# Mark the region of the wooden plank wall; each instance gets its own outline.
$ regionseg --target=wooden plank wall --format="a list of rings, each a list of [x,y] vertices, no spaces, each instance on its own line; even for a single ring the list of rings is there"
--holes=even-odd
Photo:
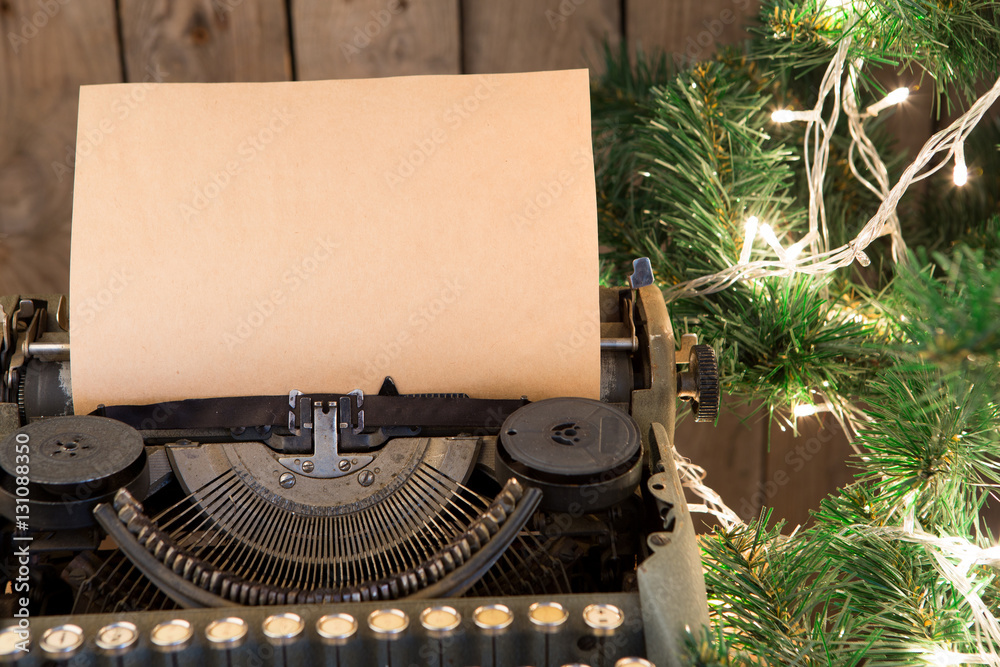
[[[78,92],[79,85],[122,81],[114,0],[95,0],[85,3],[47,3],[43,9],[35,0],[0,0],[0,140],[0,292],[7,294],[27,290],[66,291],[68,284],[69,246]]]
[[[581,67],[601,68],[600,44],[626,40],[631,49],[660,50],[688,59],[708,58],[717,45],[744,39],[743,25],[757,13],[759,0],[116,0],[0,0],[0,205],[0,293],[67,291],[77,90],[81,84],[152,81],[180,82],[271,81],[423,74],[505,72]],[[801,523],[826,493],[849,479],[846,442],[830,424],[811,418],[802,422],[802,438],[776,431],[770,441],[761,417],[746,418],[750,408],[726,413],[715,428],[688,420],[678,428],[678,449],[708,469],[708,480],[741,515],[754,515],[763,503],[776,508],[776,516]],[[911,144],[930,132],[930,115],[917,108],[898,121],[900,135]]]

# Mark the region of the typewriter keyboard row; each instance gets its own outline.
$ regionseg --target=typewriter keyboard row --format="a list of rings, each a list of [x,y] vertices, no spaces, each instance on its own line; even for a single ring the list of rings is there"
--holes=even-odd
[[[23,666],[49,664],[82,667],[90,665],[129,666],[206,664],[230,667],[260,667],[321,663],[338,666],[439,667],[474,665],[494,667],[585,665],[592,667],[622,667],[652,665],[644,656],[643,629],[637,595],[616,594],[595,596],[570,595],[541,600],[517,597],[492,600],[467,598],[386,603],[208,609],[49,617],[4,622],[0,632],[0,661]]]

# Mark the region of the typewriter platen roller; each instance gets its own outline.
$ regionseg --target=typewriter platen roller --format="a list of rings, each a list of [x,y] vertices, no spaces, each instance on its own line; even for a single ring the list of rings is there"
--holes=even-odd
[[[202,655],[228,663],[243,645],[263,664],[294,664],[304,659],[346,659],[356,650],[409,664],[606,664],[641,655],[660,665],[677,664],[686,631],[707,624],[707,605],[696,539],[672,459],[676,399],[691,400],[697,420],[714,421],[719,399],[714,353],[687,334],[677,346],[662,295],[651,279],[648,263],[638,260],[629,288],[601,288],[602,399],[482,400],[460,394],[404,395],[388,377],[377,395],[346,393],[186,400],[147,406],[106,406],[89,416],[73,416],[66,300],[61,297],[2,297],[3,345],[0,351],[0,503],[6,552],[30,545],[29,567],[4,572],[3,616],[17,620],[23,590],[30,600],[30,653],[18,652],[18,622],[0,632],[0,655],[26,665],[45,659],[121,657],[131,662],[148,651],[188,661]],[[331,627],[355,628],[341,644],[324,635],[327,616]],[[184,641],[165,647],[160,640],[171,633]],[[129,645],[108,649],[112,637]]]

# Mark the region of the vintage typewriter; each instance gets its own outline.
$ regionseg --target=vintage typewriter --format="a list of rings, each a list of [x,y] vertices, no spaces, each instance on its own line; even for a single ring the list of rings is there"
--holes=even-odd
[[[0,297],[0,506],[4,569],[0,573],[0,660],[23,665],[155,664],[288,665],[325,662],[340,665],[676,665],[689,632],[707,625],[707,603],[696,538],[672,458],[676,400],[688,399],[698,421],[714,421],[720,403],[715,353],[689,333],[676,342],[662,295],[652,280],[648,260],[637,260],[628,288],[601,288],[601,402],[581,398],[484,400],[459,394],[407,395],[387,377],[380,392],[201,399],[142,406],[104,406],[91,415],[73,415],[67,301],[61,296]]]

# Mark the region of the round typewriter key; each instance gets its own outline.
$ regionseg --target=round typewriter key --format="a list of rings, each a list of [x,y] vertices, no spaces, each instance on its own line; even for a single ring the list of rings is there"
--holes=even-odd
[[[615,667],[656,667],[653,663],[641,657],[626,657],[616,660]]]
[[[529,618],[535,629],[541,632],[550,633],[558,632],[568,619],[569,614],[563,606],[556,602],[536,602],[530,606],[528,612]]]
[[[372,612],[368,617],[368,625],[371,630],[386,639],[396,639],[408,628],[409,622],[409,618],[407,614],[401,610],[397,609],[385,609]]]
[[[513,615],[510,609],[502,604],[490,604],[477,607],[473,613],[473,620],[477,627],[481,629],[482,633],[490,638],[491,662],[491,667],[496,667],[498,664],[497,637],[505,632],[513,621]]]
[[[22,651],[20,647],[27,647],[28,635],[27,630],[22,630],[16,626],[11,626],[0,629],[0,662],[12,662],[21,658],[22,656],[27,655],[27,651]]]
[[[592,604],[583,609],[583,617],[586,624],[592,630],[594,635],[600,637],[605,637],[613,635],[616,630],[623,624],[624,618],[624,614],[618,607],[608,604]]]
[[[478,607],[473,614],[473,619],[476,625],[488,635],[498,635],[505,631],[511,624],[513,620],[513,614],[507,606],[500,604],[491,604]]]
[[[324,642],[333,645],[343,645],[352,637],[356,634],[358,627],[357,623],[353,616],[345,613],[337,613],[322,616],[316,623],[316,630]]]
[[[234,617],[229,617],[213,621],[205,628],[205,636],[213,648],[232,648],[242,643],[248,633],[248,625],[242,618]]]
[[[368,617],[367,622],[370,629],[381,639],[385,641],[385,649],[386,655],[384,664],[391,667],[392,661],[392,642],[400,638],[409,625],[409,616],[400,609],[391,608],[373,611]]]
[[[531,605],[528,611],[529,619],[535,630],[544,634],[544,652],[545,658],[544,667],[548,667],[550,663],[549,657],[550,653],[550,635],[560,631],[568,619],[569,615],[566,609],[560,604],[556,602],[536,602]]]
[[[72,623],[53,627],[45,631],[39,643],[41,650],[49,657],[60,659],[71,657],[83,643],[84,637],[82,629]]]
[[[438,667],[445,667],[445,647],[443,639],[452,636],[454,632],[461,624],[461,614],[451,606],[435,606],[424,609],[421,613],[419,619],[421,624],[426,631],[429,637],[436,639],[436,651],[438,655]]]
[[[301,617],[293,613],[282,613],[269,616],[262,622],[262,632],[272,645],[283,646],[294,642],[300,637],[304,629],[305,625]]]
[[[421,613],[419,619],[421,624],[427,631],[430,636],[437,638],[441,638],[446,636],[456,629],[461,624],[461,615],[457,610],[449,606],[437,606],[424,609]]]
[[[158,624],[150,631],[150,642],[159,650],[167,652],[180,651],[189,643],[193,636],[193,630],[191,624],[183,619],[173,619]]]
[[[95,641],[96,645],[107,654],[118,655],[125,653],[135,645],[139,635],[138,628],[132,623],[123,621],[109,624],[98,630]]]

